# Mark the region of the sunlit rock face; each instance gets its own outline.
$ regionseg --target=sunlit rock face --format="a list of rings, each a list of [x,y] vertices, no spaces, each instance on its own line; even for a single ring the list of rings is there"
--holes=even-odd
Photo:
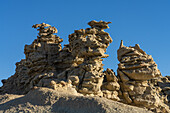
[[[131,79],[138,80],[148,80],[155,77],[161,76],[161,74],[157,67],[157,65],[153,60],[152,56],[151,55],[147,55],[139,46],[137,43],[134,47],[126,47],[123,45],[123,41],[122,40],[120,47],[117,52],[118,54],[118,60],[121,62],[118,65],[119,68],[118,72],[120,71],[125,74]]]
[[[154,62],[152,57],[151,55],[147,55],[139,46],[137,43],[134,47],[127,47],[123,45],[123,41],[121,41],[120,47],[117,52],[118,56],[118,60],[121,62],[118,64],[118,68],[117,70],[119,82],[121,88],[121,92],[119,94],[120,98],[122,98],[123,102],[133,105],[141,107],[145,107],[155,112],[167,112],[169,111],[169,107],[165,104],[165,100],[164,96],[160,95],[159,93],[154,86],[150,84],[151,79],[157,78],[162,76],[160,72],[157,67],[156,63]]]
[[[112,69],[107,68],[107,70],[105,72],[105,76],[106,80],[103,81],[102,88],[101,88],[103,93],[103,97],[105,97],[112,100],[119,101],[120,101],[120,98],[118,97],[118,93],[120,90],[120,86],[118,82],[118,80],[115,74]]]
[[[159,93],[159,95],[163,96],[161,97],[164,101],[164,103],[166,103],[169,107],[170,105],[170,76],[163,76],[165,77],[162,76],[160,77],[154,78],[149,81],[150,84],[154,86]]]
[[[10,77],[6,80],[2,80],[3,85],[0,89],[0,94],[6,94],[4,93],[15,94],[28,94],[28,92],[44,87],[47,89],[53,90],[57,92],[62,91],[60,92],[66,91],[69,93],[78,95],[83,96],[97,96],[106,98],[112,100],[121,102],[135,106],[145,108],[154,112],[159,113],[168,113],[170,110],[169,108],[170,104],[170,76],[163,77],[160,72],[158,68],[151,55],[146,54],[137,44],[133,47],[128,47],[124,46],[122,40],[119,48],[117,52],[117,56],[120,63],[118,64],[117,75],[115,73],[112,69],[108,68],[104,71],[102,62],[105,57],[106,59],[109,55],[105,54],[107,48],[112,41],[112,39],[108,33],[103,30],[109,28],[108,25],[112,22],[98,21],[98,22],[93,20],[87,24],[91,27],[84,29],[76,30],[68,36],[69,44],[67,44],[62,48],[60,43],[64,40],[56,35],[57,29],[48,24],[42,23],[33,25],[32,27],[38,30],[38,35],[36,39],[29,45],[25,45],[24,51],[26,58],[16,63],[16,71],[14,75]]]
[[[61,45],[60,43],[64,40],[62,39],[61,39],[56,35],[53,33],[57,33],[57,29],[55,27],[51,27],[49,24],[41,23],[43,24],[38,24],[31,26],[39,31],[37,38],[38,39],[35,39],[31,45],[25,45],[24,53],[25,53],[27,63],[28,69],[29,67],[28,74],[30,75],[34,75],[39,73],[48,72],[49,70],[54,71],[55,71],[55,67],[53,65],[53,61],[54,61],[56,57],[62,49]]]
[[[7,80],[3,80],[3,85],[1,93],[9,93],[24,94],[31,90],[34,86],[41,87],[51,87],[51,84],[54,84],[54,81],[57,84],[68,82],[72,84],[79,93],[86,94],[98,95],[103,96],[103,92],[101,91],[101,87],[103,83],[103,77],[107,74],[103,72],[102,58],[110,56],[105,54],[107,48],[112,41],[112,39],[108,33],[103,30],[107,29],[110,22],[98,21],[100,22],[94,21],[90,21],[88,24],[92,27],[90,28],[78,30],[75,30],[75,32],[69,35],[69,43],[62,49],[61,45],[62,39],[56,35],[57,29],[48,24],[43,23],[41,24],[36,24],[32,26],[34,28],[38,30],[38,35],[36,39],[29,45],[25,45],[24,51],[26,58],[16,64],[16,73],[11,77]],[[115,86],[112,83],[109,87],[110,90],[114,90],[111,87]]]
[[[49,83],[50,85],[51,80],[55,79],[57,74],[61,73],[64,70],[71,66],[72,60],[73,59],[67,47],[62,48],[60,43],[64,40],[62,39],[56,35],[57,31],[57,29],[48,24],[43,23],[41,24],[36,24],[32,26],[33,28],[37,29],[39,33],[38,34],[37,39],[36,39],[29,45],[25,45],[24,54],[25,52],[26,59],[21,60],[20,62],[16,63],[16,73],[12,76],[6,80],[3,80],[3,86],[1,89],[1,93],[24,94],[31,90],[34,86],[45,87],[50,87]],[[57,64],[61,66],[56,67]],[[58,58],[59,59],[61,60],[59,62]],[[66,61],[70,60],[69,61],[69,62]]]
[[[104,29],[109,28],[108,25],[111,22],[98,21],[100,22],[94,21],[92,21],[88,23],[91,27],[91,28],[76,30],[75,31],[75,32],[69,35],[69,45],[71,52],[75,59],[74,60],[77,65],[76,67],[69,71],[67,76],[77,77],[79,82],[76,85],[77,91],[84,94],[101,95],[102,95],[101,88],[103,81],[104,74],[103,71],[103,65],[102,63],[103,59],[101,58],[105,58],[109,56],[105,54],[106,50],[106,49],[112,41],[111,37],[110,36],[107,32],[104,31]]]

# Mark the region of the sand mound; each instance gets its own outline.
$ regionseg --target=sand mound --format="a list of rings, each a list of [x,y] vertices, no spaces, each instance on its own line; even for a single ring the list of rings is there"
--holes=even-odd
[[[128,113],[151,113],[151,112],[144,109],[131,106],[114,101],[103,98],[97,97],[82,96],[78,94],[70,92],[62,91],[57,91],[52,89],[46,88],[38,88],[31,90],[28,94],[24,95],[11,95],[7,94],[3,95],[0,95],[0,112],[6,112],[4,113],[11,112],[38,112],[46,112],[65,113]]]

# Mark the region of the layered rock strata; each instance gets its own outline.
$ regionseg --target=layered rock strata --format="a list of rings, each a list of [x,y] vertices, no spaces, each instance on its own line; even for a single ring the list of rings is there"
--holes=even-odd
[[[145,107],[155,112],[164,112],[164,113],[169,111],[169,107],[166,105],[164,100],[159,94],[153,85],[150,85],[150,80],[157,77],[161,77],[162,76],[160,72],[157,67],[156,63],[154,62],[152,57],[151,55],[147,55],[139,46],[140,45],[136,44],[135,47],[127,47],[123,45],[123,41],[121,41],[120,47],[117,52],[118,54],[118,59],[120,62],[118,65],[118,69],[117,71],[118,75],[119,83],[121,87],[121,92],[119,92],[119,95],[125,103],[141,107]]]
[[[62,39],[61,39],[53,33],[57,33],[58,32],[56,28],[44,23],[40,24],[38,24],[31,26],[39,31],[37,38],[38,39],[35,39],[31,45],[25,45],[24,53],[25,53],[27,63],[28,69],[29,67],[28,73],[31,77],[31,75],[35,75],[40,73],[49,72],[49,70],[54,72],[55,71],[55,67],[53,65],[53,61],[54,61],[56,57],[62,49],[61,45],[60,43],[64,40]]]
[[[103,71],[103,65],[102,63],[103,59],[101,58],[105,58],[109,56],[105,54],[106,50],[106,49],[112,41],[111,37],[110,36],[107,32],[104,31],[104,29],[109,28],[108,25],[111,22],[106,22],[102,21],[98,22],[94,21],[92,21],[88,23],[91,27],[91,28],[77,30],[76,29],[74,33],[69,35],[69,47],[73,57],[74,57],[74,61],[75,67],[71,68],[72,69],[67,70],[67,74],[68,80],[70,80],[76,88],[77,89],[79,93],[91,95],[98,95],[102,96],[101,88],[103,81],[104,74]]]
[[[34,28],[38,30],[39,32],[37,38],[38,39],[35,39],[31,45],[25,45],[24,54],[25,52],[26,59],[21,60],[20,62],[16,63],[16,73],[11,77],[6,80],[3,80],[3,86],[1,89],[1,93],[2,93],[25,94],[35,86],[44,87],[50,87],[50,82],[57,77],[55,76],[60,73],[67,68],[71,66],[72,57],[66,46],[63,50],[60,43],[64,40],[54,34],[58,33],[57,32],[57,29],[48,24],[42,23],[43,24],[38,24],[31,26]],[[61,61],[57,60],[60,59]],[[58,65],[60,66],[55,66]]]
[[[52,88],[56,91],[68,90],[69,91],[80,95],[105,97],[105,98],[148,109],[158,113],[164,113],[169,112],[170,100],[170,76],[163,77],[158,69],[156,64],[153,59],[151,55],[147,55],[137,44],[133,47],[128,47],[124,46],[122,40],[120,47],[117,52],[119,62],[116,76],[112,69],[108,69],[104,72],[102,61],[109,56],[105,54],[107,48],[112,41],[112,39],[108,33],[103,30],[107,29],[110,22],[98,21],[91,21],[87,24],[91,26],[90,28],[76,30],[71,34],[69,36],[69,44],[64,45],[63,50],[61,46],[62,39],[56,35],[57,29],[48,24],[45,23],[33,25],[33,27],[39,31],[38,35],[31,45],[26,45],[24,51],[26,58],[16,63],[16,73],[12,76],[6,80],[2,80],[3,85],[0,89],[0,94],[10,93],[15,94],[26,94],[30,91],[34,90],[40,87]]]
[[[40,87],[54,87],[50,85],[54,83],[58,84],[62,81],[71,83],[76,89],[79,93],[91,95],[99,95],[103,97],[103,91],[107,95],[112,95],[112,99],[118,100],[117,94],[117,90],[119,90],[119,85],[117,84],[117,80],[112,71],[107,70],[106,73],[103,70],[102,58],[106,58],[110,55],[105,54],[107,48],[112,41],[112,39],[108,33],[103,30],[107,29],[110,22],[98,21],[100,22],[94,21],[87,23],[92,27],[90,28],[77,30],[69,36],[69,43],[62,49],[60,42],[64,41],[56,35],[57,29],[48,24],[45,23],[33,25],[33,28],[36,28],[39,32],[37,37],[31,45],[26,45],[24,51],[26,58],[20,62],[15,66],[17,66],[15,75],[11,77],[7,80],[3,80],[3,85],[1,93],[5,93],[25,94],[35,86]],[[102,93],[101,88],[103,82],[104,76],[113,76],[115,77],[111,78],[115,80],[107,80],[108,83],[105,83]],[[110,96],[106,97],[111,98]]]

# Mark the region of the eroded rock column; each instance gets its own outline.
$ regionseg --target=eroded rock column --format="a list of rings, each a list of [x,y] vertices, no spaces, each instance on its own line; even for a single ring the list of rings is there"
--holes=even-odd
[[[52,71],[55,71],[55,69],[52,65],[55,59],[54,59],[57,55],[62,49],[61,45],[60,43],[64,40],[62,39],[61,39],[53,33],[57,33],[57,29],[56,28],[49,25],[49,24],[41,23],[43,24],[38,24],[31,26],[39,31],[39,36],[37,36],[37,40],[36,38],[31,45],[26,45],[24,51],[26,57],[27,65],[29,69],[28,72],[29,75],[34,75],[40,73]]]
[[[39,31],[37,38],[38,39],[35,39],[31,45],[25,45],[24,54],[25,52],[26,59],[21,60],[20,62],[16,63],[16,70],[15,74],[6,80],[3,80],[3,86],[1,89],[1,93],[25,94],[26,93],[31,90],[34,86],[44,87],[48,87],[50,85],[50,81],[54,79],[57,74],[61,72],[55,65],[54,61],[55,63],[56,58],[62,49],[60,44],[63,40],[64,39],[60,39],[57,35],[54,35],[57,33],[57,29],[48,24],[42,23],[43,24],[38,24],[31,26]]]
[[[72,70],[77,70],[72,72],[71,72],[69,76],[73,77],[78,76],[79,81],[76,87],[77,87],[77,89],[80,93],[87,94],[102,95],[101,88],[103,80],[104,73],[103,72],[103,65],[102,63],[103,59],[101,58],[105,58],[109,56],[103,53],[107,52],[106,51],[106,49],[112,41],[112,40],[108,33],[104,31],[104,29],[109,28],[108,25],[110,22],[106,22],[102,21],[98,22],[96,21],[92,21],[88,23],[91,27],[92,28],[88,28],[85,30],[83,29],[79,30],[75,30],[75,32],[73,34],[69,35],[69,45],[71,49],[72,54],[75,58],[75,60],[74,60],[78,66],[74,69]]]
[[[119,96],[122,97],[124,102],[132,105],[141,107],[145,107],[153,111],[158,112],[168,112],[169,108],[164,103],[159,96],[159,94],[156,90],[154,86],[149,83],[150,80],[154,78],[162,76],[160,72],[157,67],[156,63],[154,62],[152,57],[151,55],[147,55],[139,46],[137,43],[134,47],[127,47],[123,45],[123,41],[121,41],[120,47],[117,52],[118,56],[118,60],[121,62],[118,65],[118,69],[117,71],[118,75],[119,83],[121,87],[121,92],[119,92]]]

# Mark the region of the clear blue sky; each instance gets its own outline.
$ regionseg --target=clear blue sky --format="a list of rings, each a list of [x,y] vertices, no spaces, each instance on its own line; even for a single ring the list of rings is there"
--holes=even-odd
[[[44,22],[50,24],[58,29],[58,36],[64,39],[63,45],[68,43],[68,35],[74,32],[74,30],[79,29],[90,27],[86,24],[92,20],[98,20],[111,21],[110,27],[111,28],[105,31],[109,32],[113,40],[112,44],[108,47],[107,52],[110,56],[102,62],[105,64],[104,68],[110,67],[116,71],[118,62],[117,57],[117,50],[119,46],[121,40],[123,40],[126,46],[132,46],[136,44],[136,43],[140,44],[141,48],[153,57],[163,75],[170,75],[170,12],[170,0],[103,0],[63,0],[0,0],[0,37],[1,41],[0,48],[0,80],[7,78],[15,73],[15,63],[25,58],[24,53],[24,44],[31,44],[37,35],[37,30],[32,29],[32,25]]]

